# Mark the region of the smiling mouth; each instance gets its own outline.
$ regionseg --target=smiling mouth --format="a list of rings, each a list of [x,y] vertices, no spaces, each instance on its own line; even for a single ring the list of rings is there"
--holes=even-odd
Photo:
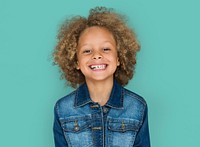
[[[88,66],[91,68],[89,69],[96,70],[103,70],[108,66],[105,64],[101,64],[103,65],[94,65]]]

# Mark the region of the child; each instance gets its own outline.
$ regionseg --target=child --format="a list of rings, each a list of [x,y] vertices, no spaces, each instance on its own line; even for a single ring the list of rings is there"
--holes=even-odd
[[[55,62],[61,69],[63,74],[62,75],[68,82],[68,84],[75,88],[78,86],[76,90],[58,101],[55,106],[55,113],[54,128],[53,126],[55,145],[57,147],[131,147],[150,147],[150,146],[147,111],[147,106],[145,100],[138,95],[124,88],[124,87],[133,76],[134,68],[136,61],[136,53],[139,49],[139,45],[136,40],[134,32],[127,26],[124,18],[113,10],[102,7],[98,7],[91,9],[88,18],[78,16],[67,20],[61,28],[58,37],[58,43],[53,53]]]

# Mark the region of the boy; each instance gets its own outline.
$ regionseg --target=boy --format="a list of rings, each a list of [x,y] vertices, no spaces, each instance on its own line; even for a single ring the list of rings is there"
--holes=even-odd
[[[71,86],[75,88],[78,87],[74,92],[62,98],[56,103],[55,108],[54,134],[55,144],[56,147],[122,147],[150,147],[149,131],[148,127],[147,106],[145,100],[140,96],[122,87],[132,78],[136,61],[136,53],[139,49],[139,45],[136,40],[134,32],[129,28],[127,26],[122,16],[121,16],[112,10],[104,7],[96,7],[95,9],[91,9],[88,18],[80,17],[74,17],[66,21],[59,31],[58,40],[59,40],[54,52],[54,60],[60,67],[63,73],[63,75]]]

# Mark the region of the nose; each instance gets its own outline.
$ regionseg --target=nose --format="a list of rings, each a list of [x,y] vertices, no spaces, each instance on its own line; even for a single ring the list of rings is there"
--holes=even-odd
[[[99,52],[95,52],[93,55],[92,59],[101,59],[102,57],[102,56]]]

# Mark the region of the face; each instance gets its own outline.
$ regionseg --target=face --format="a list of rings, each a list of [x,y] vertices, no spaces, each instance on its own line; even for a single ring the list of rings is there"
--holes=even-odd
[[[78,58],[77,69],[80,70],[84,74],[86,81],[100,81],[113,80],[113,76],[116,69],[119,64],[116,46],[116,42],[113,36],[109,31],[104,28],[96,27],[90,27],[84,30],[79,39],[78,45],[77,60]]]

